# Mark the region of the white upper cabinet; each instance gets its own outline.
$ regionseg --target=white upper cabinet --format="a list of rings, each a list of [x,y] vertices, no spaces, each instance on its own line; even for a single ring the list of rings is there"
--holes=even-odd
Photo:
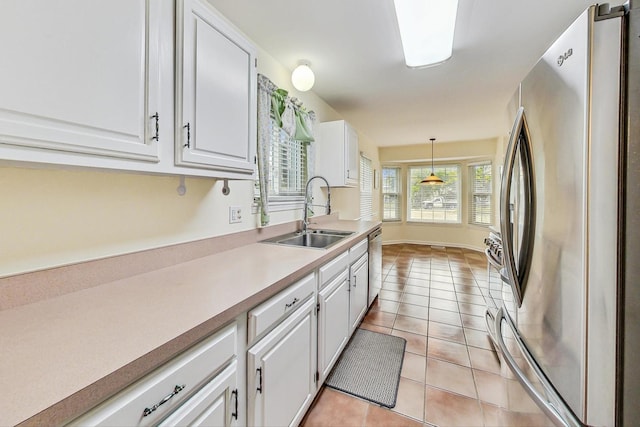
[[[256,59],[256,48],[203,1],[197,0],[178,0],[176,12],[176,164],[183,166],[221,171],[223,177],[251,179],[255,174],[257,86]]]
[[[81,153],[95,159],[97,167],[101,158],[131,159],[147,162],[160,161],[155,119],[159,95],[159,21],[154,0],[114,0],[98,2],[81,0],[49,1],[2,1],[0,12],[0,51],[3,57],[0,72],[0,158],[21,161],[45,161],[51,163],[68,163],[65,157]]]
[[[316,136],[316,172],[320,175],[324,176],[332,187],[352,187],[358,185],[359,175],[359,157],[358,136],[354,129],[344,120],[320,123],[317,127]]]

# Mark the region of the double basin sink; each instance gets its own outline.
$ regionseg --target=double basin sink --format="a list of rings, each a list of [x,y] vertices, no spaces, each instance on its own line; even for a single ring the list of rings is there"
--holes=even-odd
[[[260,241],[262,242],[283,245],[305,247],[323,249],[327,248],[347,237],[355,233],[354,232],[331,230],[315,229],[313,230],[308,230],[305,232],[299,231],[286,234]]]

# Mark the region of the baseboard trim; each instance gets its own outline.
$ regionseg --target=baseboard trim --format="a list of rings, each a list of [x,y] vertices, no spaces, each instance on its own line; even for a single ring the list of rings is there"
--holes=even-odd
[[[393,240],[389,241],[382,242],[383,245],[402,244],[410,244],[426,246],[451,247],[471,250],[480,252],[484,252],[484,247],[476,247],[472,245],[461,244],[449,242],[437,242],[405,240]]]

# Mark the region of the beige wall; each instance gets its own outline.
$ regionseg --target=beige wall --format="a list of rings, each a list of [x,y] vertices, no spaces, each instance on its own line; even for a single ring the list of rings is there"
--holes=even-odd
[[[181,180],[176,176],[161,176],[93,170],[67,170],[53,167],[46,169],[27,168],[22,165],[2,165],[0,169],[0,242],[0,277],[30,271],[222,235],[255,228],[258,216],[250,214],[253,201],[253,181],[230,181],[231,194],[227,196],[222,195],[222,181],[206,178],[186,178],[187,193],[181,197],[176,190]],[[319,122],[340,119],[340,115],[312,92],[297,93],[290,83],[290,71],[284,68],[265,52],[260,49],[258,59],[258,71],[302,101],[308,109],[315,111]],[[358,189],[335,189],[333,207],[345,218],[359,217]],[[272,212],[271,223],[276,224],[301,219],[302,210]],[[228,224],[228,210],[230,206],[240,206],[245,214],[241,224]],[[362,137],[360,147],[377,160],[377,152],[372,142]],[[319,187],[313,190],[317,202],[323,197]]]
[[[468,194],[469,182],[467,166],[482,161],[491,161],[494,166],[494,171],[498,171],[501,161],[502,143],[501,139],[488,139],[484,140],[438,143],[434,143],[434,163],[456,163],[461,165],[462,173],[461,185],[462,197],[461,224],[430,224],[406,221],[407,170],[408,166],[417,165],[431,164],[431,153],[429,143],[397,147],[380,147],[379,152],[379,158],[382,165],[401,167],[402,187],[402,199],[401,204],[403,220],[398,222],[384,222],[383,227],[384,243],[403,242],[434,245],[450,245],[481,250],[484,246],[483,240],[488,233],[487,228],[468,224],[468,199],[464,196]],[[498,195],[497,191],[499,178],[495,178],[494,183],[494,194],[493,203],[495,213],[497,211]]]

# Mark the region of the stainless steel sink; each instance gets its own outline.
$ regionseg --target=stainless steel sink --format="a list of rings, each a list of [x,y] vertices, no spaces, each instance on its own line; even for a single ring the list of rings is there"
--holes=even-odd
[[[261,241],[265,243],[271,243],[283,245],[305,247],[322,249],[330,247],[332,245],[353,234],[353,232],[340,231],[334,230],[307,230],[307,233],[297,232],[290,233]]]

